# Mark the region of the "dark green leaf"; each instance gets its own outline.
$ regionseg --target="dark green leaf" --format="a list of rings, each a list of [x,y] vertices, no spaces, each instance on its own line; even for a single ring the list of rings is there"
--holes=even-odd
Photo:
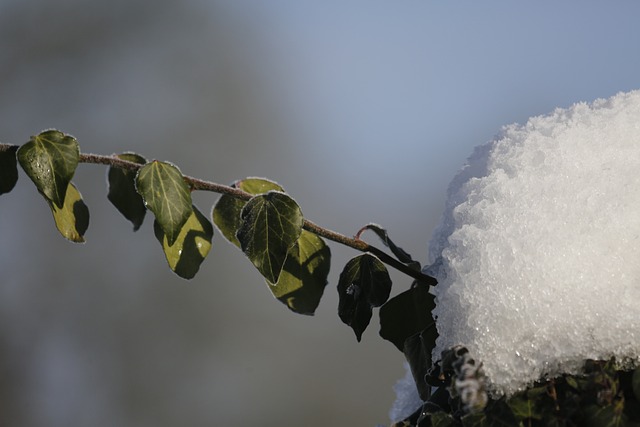
[[[617,410],[614,405],[608,405],[603,407],[596,405],[590,405],[585,408],[584,412],[586,420],[585,425],[587,427],[623,427],[628,425],[627,417],[621,412]]]
[[[178,236],[173,244],[169,244],[168,240],[157,220],[154,223],[154,232],[157,239],[161,243],[168,263],[171,269],[182,278],[189,279],[193,278],[212,247],[213,227],[207,218],[193,205],[191,215],[183,226]]]
[[[379,225],[371,223],[365,226],[362,230],[370,230],[376,233],[385,245],[389,248],[399,261],[407,265],[411,268],[419,272],[421,268],[420,263],[412,259],[411,255],[409,254],[401,248],[394,244],[394,242],[389,238],[387,230],[383,228]]]
[[[14,187],[18,178],[16,153],[18,148],[16,146],[12,146],[5,150],[0,150],[0,194],[9,193]]]
[[[319,303],[326,285],[330,266],[330,249],[320,237],[303,229],[298,240],[289,251],[277,284],[268,283],[271,291],[276,298],[285,304],[295,313],[313,315]]]
[[[403,351],[405,340],[411,336],[416,334],[428,327],[434,321],[431,313],[435,306],[435,297],[429,291],[429,286],[415,282],[408,291],[403,292],[391,299],[380,308],[380,336],[385,339],[392,342],[400,351]]]
[[[229,195],[222,195],[219,199],[214,208],[212,213],[213,221],[226,239],[235,245],[240,249],[240,243],[237,238],[236,235],[241,223],[240,214],[247,202]],[[262,178],[247,178],[236,182],[231,185],[253,195],[263,194],[272,190],[284,192],[283,188],[276,183]]]
[[[67,189],[77,167],[79,158],[79,149],[76,139],[56,130],[49,130],[41,133],[19,148],[17,154],[18,161],[25,172],[35,184],[38,189],[46,198],[54,203],[58,208],[62,208],[64,203]]]
[[[320,300],[327,282],[327,278],[330,265],[330,252],[329,248],[320,237],[303,230],[296,243],[289,250],[280,276],[276,285],[267,280],[269,288],[276,298],[288,306],[292,311],[302,314],[313,314]],[[247,202],[228,195],[222,195],[214,207],[212,215],[214,222],[225,238],[235,245],[240,248],[240,243],[236,235],[242,223],[240,217],[243,208]],[[272,190],[284,192],[283,188],[275,182],[260,178],[247,178],[236,182],[231,185],[253,195],[264,194]]]
[[[135,188],[135,182],[136,172],[114,167],[110,167],[108,171],[108,181],[109,189],[107,199],[119,210],[121,214],[133,224],[134,231],[138,230],[143,222],[146,212],[146,208],[142,198]],[[118,158],[139,164],[144,164],[147,162],[145,158],[134,153],[124,153],[117,155]]]
[[[425,378],[432,365],[432,352],[438,335],[434,321],[429,326],[419,333],[413,335],[405,340],[403,351],[408,362],[421,399],[425,401],[430,398],[431,386],[427,384]]]
[[[88,227],[89,221],[89,212],[87,207],[83,201],[81,195],[73,184],[69,182],[62,208],[55,205],[52,201],[45,197],[51,209],[56,226],[61,235],[72,242],[81,243],[85,241],[83,236]]]
[[[462,417],[463,426],[475,426],[504,427],[517,427],[521,425],[515,417],[509,407],[505,402],[503,398],[499,400],[490,401],[484,412],[475,413]]]
[[[640,368],[636,368],[633,373],[632,378],[632,387],[636,400],[640,401]]]
[[[241,212],[241,224],[236,236],[241,245],[242,250],[265,278],[272,283],[277,283],[289,250],[296,242],[300,236],[304,220],[301,209],[293,199],[284,193],[276,191],[270,191],[266,193],[255,196],[244,206]]]
[[[456,425],[456,421],[451,415],[444,412],[436,412],[430,415],[431,427],[448,427]]]
[[[359,342],[362,334],[367,327],[372,316],[372,307],[378,307],[386,302],[389,296],[392,283],[385,265],[376,257],[367,253],[358,256],[350,260],[345,266],[340,276],[338,285],[339,303],[339,316],[344,323],[352,327]]]
[[[169,244],[173,245],[181,231],[183,226],[192,213],[192,204],[190,190],[178,168],[166,162],[153,161],[142,167],[138,172],[136,179],[136,189],[143,199],[147,208],[153,212],[158,223],[167,238]]]
[[[543,403],[542,401],[547,397],[546,386],[541,386],[520,393],[510,398],[507,403],[516,418],[520,420],[540,420],[544,417],[541,409]],[[552,410],[554,408],[547,408]]]
[[[462,424],[465,427],[489,427],[490,425],[489,420],[488,422],[486,415],[482,412],[477,413],[473,413],[466,415],[461,418]]]

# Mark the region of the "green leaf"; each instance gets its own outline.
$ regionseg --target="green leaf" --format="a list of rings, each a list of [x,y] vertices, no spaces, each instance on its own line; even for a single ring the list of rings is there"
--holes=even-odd
[[[81,195],[75,186],[70,182],[65,192],[66,194],[62,207],[59,207],[49,199],[45,197],[51,209],[56,226],[61,235],[72,242],[81,243],[85,241],[83,236],[88,227],[89,221],[89,212],[87,207],[83,201]]]
[[[342,321],[353,329],[359,342],[362,334],[367,327],[372,316],[372,308],[380,306],[386,302],[389,297],[392,283],[385,265],[376,257],[367,253],[352,258],[345,266],[340,276],[338,285],[339,301],[338,313]]]
[[[640,368],[636,368],[633,373],[632,378],[632,387],[636,400],[640,401]]]
[[[18,178],[17,163],[16,154],[18,147],[14,146],[10,146],[5,150],[0,150],[0,194],[4,194],[10,192],[14,187]]]
[[[522,425],[516,419],[511,410],[505,402],[504,399],[494,401],[490,401],[484,412],[472,413],[461,418],[462,423],[464,427],[470,426],[477,427],[483,426],[496,427],[516,427]]]
[[[212,247],[213,227],[207,218],[193,205],[191,215],[181,229],[179,234],[174,243],[170,245],[167,238],[157,220],[154,223],[154,234],[162,246],[168,263],[171,269],[182,278],[189,279],[193,278]]]
[[[66,192],[79,161],[79,148],[76,139],[57,130],[49,130],[32,137],[31,140],[18,149],[17,156],[20,165],[42,194],[59,208],[63,207]]]
[[[319,303],[326,285],[330,264],[330,250],[323,240],[315,234],[303,230],[297,241],[289,250],[281,274],[276,284],[267,280],[268,287],[275,297],[293,311],[300,314],[313,314]],[[213,221],[226,239],[240,248],[240,243],[236,235],[242,223],[241,218],[241,212],[247,202],[229,195],[222,195],[215,205],[212,213]],[[232,186],[254,195],[264,194],[270,191],[284,192],[283,188],[275,182],[261,178],[247,178],[233,182]]]
[[[271,191],[255,196],[244,206],[241,212],[241,225],[237,232],[237,237],[242,250],[265,278],[272,283],[277,283],[289,251],[301,235],[304,219],[300,208],[294,200],[284,193],[276,191]]]
[[[399,261],[407,265],[411,268],[417,271],[420,271],[421,267],[420,263],[412,259],[411,255],[398,246],[389,238],[387,230],[376,224],[370,223],[365,226],[361,231],[366,230],[370,230],[376,233],[385,245],[389,248]]]
[[[217,202],[212,212],[213,221],[226,239],[235,245],[240,249],[240,243],[236,236],[238,230],[241,224],[240,213],[247,202],[229,195],[222,195]],[[284,192],[284,189],[275,182],[260,178],[247,178],[236,182],[231,185],[253,195],[263,194],[272,190]]]
[[[430,415],[431,427],[445,427],[456,426],[456,422],[452,415],[442,412],[436,412]]]
[[[429,286],[417,282],[415,282],[409,290],[403,292],[391,299],[380,308],[379,319],[380,317],[380,336],[385,339],[393,343],[400,351],[404,351],[404,344],[407,338],[418,333],[428,327],[434,321],[431,313],[435,306],[435,297],[429,291]]]
[[[405,340],[403,351],[408,362],[421,399],[426,401],[430,396],[431,390],[431,386],[426,382],[425,378],[432,365],[432,352],[435,346],[435,342],[438,335],[434,321],[429,326],[422,331],[411,336]]]
[[[109,189],[107,198],[120,212],[126,219],[132,222],[134,231],[138,230],[143,222],[146,212],[144,201],[140,195],[136,190],[135,183],[136,172],[114,167],[110,167],[108,171],[108,183]],[[139,164],[143,164],[147,163],[146,158],[134,153],[125,153],[117,155],[117,158]]]
[[[330,249],[321,238],[314,234],[304,230],[298,240],[289,251],[277,284],[267,282],[271,291],[275,297],[293,311],[300,314],[313,315],[321,299],[326,284],[330,266]]]
[[[173,245],[181,231],[183,226],[192,213],[192,203],[190,190],[178,168],[166,162],[154,161],[142,167],[138,172],[136,179],[136,189],[143,199],[146,207],[153,212],[170,245]]]
[[[539,387],[531,388],[523,392],[517,394],[510,398],[507,402],[515,417],[519,420],[542,420],[544,414],[541,408],[545,407],[544,400],[549,400],[546,386],[541,386]],[[548,404],[547,410],[553,411],[553,407]]]
[[[590,427],[622,427],[628,425],[627,417],[613,405],[608,405],[603,407],[596,405],[590,405],[584,408],[584,414],[586,419],[585,426]]]

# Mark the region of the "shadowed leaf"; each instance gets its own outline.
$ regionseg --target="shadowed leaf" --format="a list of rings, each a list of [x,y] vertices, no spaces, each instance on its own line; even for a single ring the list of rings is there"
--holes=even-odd
[[[323,295],[330,267],[330,249],[320,237],[303,229],[298,240],[289,251],[281,274],[276,284],[268,282],[270,290],[276,298],[285,304],[293,311],[300,314],[313,315]]]
[[[43,195],[58,207],[62,209],[67,189],[77,167],[79,158],[79,149],[76,139],[57,130],[49,130],[41,133],[19,148],[17,154],[18,161],[23,169]]]
[[[391,299],[380,308],[379,319],[380,317],[380,336],[385,339],[392,342],[400,351],[403,351],[405,340],[411,336],[418,333],[426,328],[433,322],[432,311],[435,307],[435,297],[429,291],[429,286],[415,282],[410,289],[399,294]]]
[[[65,199],[62,207],[57,206],[50,200],[45,197],[51,209],[55,222],[57,228],[61,235],[72,242],[81,243],[85,241],[83,236],[88,227],[89,221],[89,212],[87,207],[83,201],[81,195],[73,184],[69,183],[66,193]]]
[[[386,302],[389,296],[392,283],[385,265],[376,257],[367,253],[355,257],[348,261],[340,275],[338,286],[339,302],[338,312],[342,321],[353,329],[359,342],[362,334],[368,325],[372,316],[372,307],[378,307]]]
[[[633,373],[632,378],[632,389],[636,399],[640,402],[640,368],[636,368]]]
[[[138,230],[143,222],[146,213],[146,209],[143,199],[136,190],[135,184],[136,172],[114,167],[110,167],[108,171],[108,183],[109,189],[107,198],[118,210],[123,216],[133,224],[134,231]],[[147,162],[145,158],[134,153],[123,153],[116,156],[121,159],[140,164],[144,164]]]
[[[10,192],[14,187],[17,181],[18,177],[16,154],[18,147],[10,147],[5,151],[0,151],[0,194],[4,194]]]
[[[432,353],[438,335],[434,321],[429,326],[422,331],[411,336],[404,341],[403,352],[409,365],[420,396],[422,400],[427,400],[430,395],[431,389],[430,385],[426,383],[426,376],[429,370],[432,366]]]
[[[192,214],[192,204],[190,190],[178,168],[166,162],[153,161],[145,165],[138,171],[136,179],[136,189],[143,199],[147,208],[153,212],[158,223],[165,235],[169,244],[173,245],[185,223]]]
[[[157,221],[154,221],[154,234],[158,240],[162,245],[167,261],[171,269],[182,278],[189,279],[193,278],[212,247],[213,227],[207,218],[193,205],[191,215],[183,226],[179,234],[174,243],[170,245],[162,229],[159,225]]]
[[[296,242],[301,234],[304,220],[301,210],[295,201],[285,193],[273,191],[255,196],[244,206],[241,212],[241,224],[236,236],[241,245],[242,250],[265,278],[272,283],[277,283],[289,250]]]

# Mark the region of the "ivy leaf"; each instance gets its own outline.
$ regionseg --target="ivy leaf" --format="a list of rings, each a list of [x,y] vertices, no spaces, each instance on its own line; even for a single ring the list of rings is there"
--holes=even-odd
[[[340,275],[338,285],[339,301],[338,314],[342,321],[353,329],[359,342],[362,334],[367,327],[372,316],[372,308],[380,306],[386,302],[389,297],[392,283],[385,265],[376,257],[367,253],[355,257],[348,261]]]
[[[312,315],[317,307],[324,291],[330,266],[330,249],[320,237],[303,229],[297,241],[289,250],[283,268],[277,283],[266,281],[270,290],[275,297],[295,313]],[[228,195],[222,195],[214,207],[212,214],[213,221],[226,239],[239,248],[241,245],[236,235],[241,225],[241,212],[247,202]],[[253,195],[263,194],[273,190],[283,192],[283,188],[275,182],[261,178],[247,178],[236,182],[231,185]]]
[[[599,427],[625,427],[630,425],[627,416],[621,411],[617,410],[616,405],[608,405],[603,407],[593,404],[585,407],[584,410],[585,417],[588,421],[588,426]]]
[[[519,420],[542,420],[544,412],[553,413],[553,402],[548,395],[548,391],[546,386],[541,386],[539,387],[529,388],[528,390],[519,393],[510,398],[507,402],[515,417]],[[544,400],[548,400],[549,402],[546,406]]]
[[[432,353],[438,335],[434,321],[429,326],[422,331],[411,336],[405,340],[403,350],[406,359],[409,365],[421,399],[425,401],[429,398],[431,391],[431,387],[426,381],[426,376],[432,365]]]
[[[138,172],[136,178],[136,189],[143,199],[146,207],[153,212],[158,223],[167,238],[169,244],[173,245],[185,223],[192,214],[192,203],[190,190],[178,168],[166,162],[154,161],[142,167]]]
[[[123,216],[133,224],[134,231],[138,230],[143,222],[146,212],[146,208],[143,199],[136,190],[135,183],[136,172],[114,167],[110,167],[107,175],[109,189],[107,197],[110,202],[114,205]],[[146,158],[134,153],[124,153],[117,155],[118,158],[139,164],[143,164],[147,163]]]
[[[281,274],[276,284],[267,281],[270,289],[275,297],[293,311],[300,314],[313,315],[321,299],[325,288],[330,267],[330,249],[320,237],[303,229],[298,240],[289,251]]]
[[[404,351],[404,344],[407,338],[418,333],[426,328],[434,321],[431,313],[435,306],[435,296],[429,292],[429,286],[415,282],[410,289],[399,294],[390,300],[381,307],[379,315],[380,321],[380,336],[385,339],[393,343],[401,352]]]
[[[462,424],[465,427],[471,426],[476,427],[484,426],[493,427],[508,427],[521,425],[516,418],[509,407],[505,402],[503,398],[499,400],[490,401],[484,412],[473,413],[466,415],[461,418]]]
[[[236,234],[241,224],[240,213],[247,202],[229,195],[222,195],[215,205],[212,213],[213,221],[226,239],[235,245],[240,249],[240,243],[237,238]],[[232,186],[254,195],[263,194],[272,190],[284,192],[283,188],[275,182],[260,178],[247,178],[233,183]]]
[[[56,226],[61,235],[72,242],[81,243],[85,241],[83,236],[88,227],[89,221],[89,211],[82,199],[81,195],[73,183],[69,183],[65,192],[66,194],[62,207],[59,207],[52,201],[45,197],[51,209]]]
[[[4,194],[10,192],[14,187],[18,178],[17,163],[16,154],[18,147],[12,146],[5,150],[0,150],[0,194]]]
[[[453,416],[447,413],[443,412],[436,412],[430,415],[431,427],[449,427],[457,425],[456,421]]]
[[[241,224],[236,236],[241,246],[242,250],[265,278],[272,283],[277,283],[289,250],[296,242],[300,236],[304,220],[301,209],[293,199],[284,193],[276,191],[270,191],[266,193],[255,196],[245,204],[241,212]]]
[[[633,373],[632,378],[632,387],[636,400],[640,401],[640,368],[636,368]]]
[[[394,244],[394,242],[389,238],[387,230],[376,224],[371,223],[362,228],[361,232],[365,230],[370,230],[376,233],[385,245],[389,248],[399,261],[407,265],[411,268],[417,271],[420,271],[421,267],[420,263],[412,259],[411,255],[409,254],[401,248]]]
[[[162,246],[168,263],[171,269],[182,278],[189,279],[193,278],[212,247],[213,227],[207,218],[194,206],[192,206],[192,212],[185,224],[182,227],[178,236],[173,244],[169,244],[168,240],[157,220],[154,223],[154,234]]]
[[[76,139],[57,130],[49,130],[32,137],[30,141],[20,147],[17,152],[17,158],[22,168],[34,183],[39,191],[59,208],[63,208],[66,192],[79,161],[79,148]]]

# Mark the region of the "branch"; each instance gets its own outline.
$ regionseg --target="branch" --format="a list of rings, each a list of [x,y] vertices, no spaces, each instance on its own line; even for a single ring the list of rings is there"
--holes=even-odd
[[[305,219],[303,228],[319,236],[362,252],[368,252],[376,256],[382,261],[409,276],[425,284],[433,286],[437,283],[435,279],[407,266],[378,248],[367,243],[357,237],[352,238],[325,228]],[[253,195],[235,187],[211,182],[188,176],[184,176],[184,180],[188,183],[192,190],[209,191],[221,194],[226,194],[247,201],[251,199]],[[79,163],[100,164],[132,171],[138,171],[143,165],[121,159],[115,155],[102,155],[86,153],[80,153]],[[0,143],[0,152],[9,151],[20,146]]]

